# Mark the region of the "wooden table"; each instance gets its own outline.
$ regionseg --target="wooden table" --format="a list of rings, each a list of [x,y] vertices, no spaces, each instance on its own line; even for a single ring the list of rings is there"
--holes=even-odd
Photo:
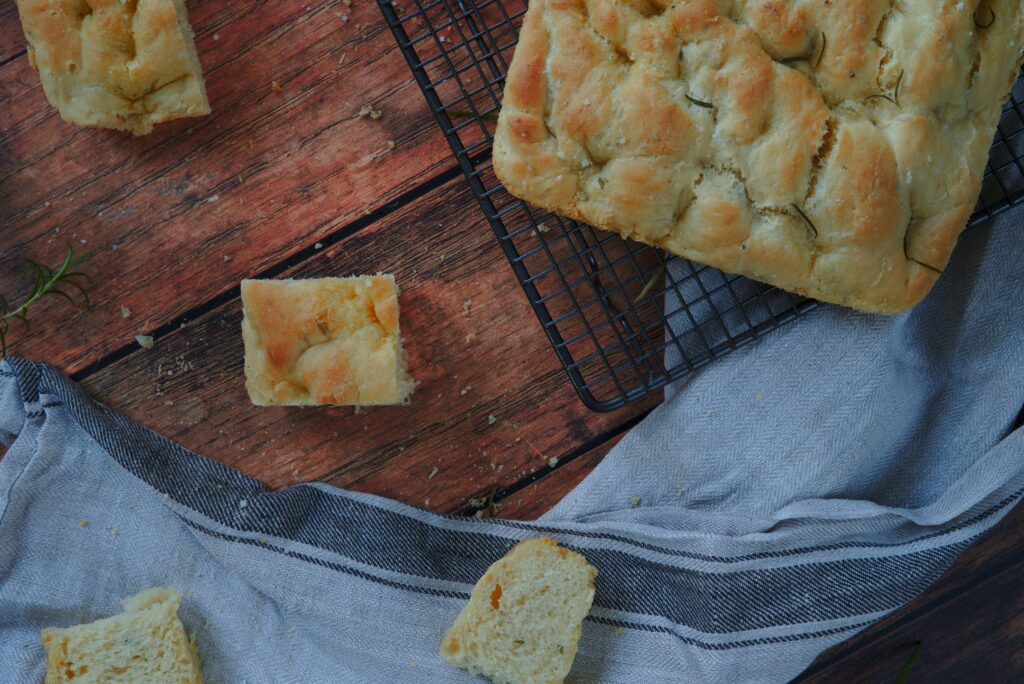
[[[53,363],[82,383],[93,397],[185,446],[279,487],[311,480],[382,495],[438,511],[532,518],[542,513],[591,471],[620,437],[658,402],[657,396],[613,414],[591,414],[575,396],[456,166],[372,0],[309,3],[191,2],[190,9],[214,114],[163,125],[144,138],[69,126],[49,107],[27,56],[14,4],[0,5],[0,292],[20,298],[28,288],[18,266],[24,256],[54,264],[68,244],[91,255],[84,267],[96,278],[89,310],[74,310],[59,300],[36,305],[29,333],[13,332],[10,352]],[[350,409],[255,409],[243,389],[239,288],[240,278],[340,275],[393,271],[402,287],[401,308],[412,372],[421,384],[410,406],[357,411]],[[892,681],[918,640],[924,644],[911,681],[1007,681],[1024,678],[1024,512],[1021,508],[964,555],[939,583],[904,610],[821,656],[803,677],[805,681]],[[144,350],[133,339],[141,333],[155,336],[155,348]],[[367,103],[384,113],[379,121],[357,115]]]

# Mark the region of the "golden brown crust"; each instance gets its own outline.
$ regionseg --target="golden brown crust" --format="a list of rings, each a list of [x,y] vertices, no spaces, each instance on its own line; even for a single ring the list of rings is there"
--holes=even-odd
[[[937,280],[976,201],[987,154],[1003,102],[1019,70],[1024,33],[1024,10],[1019,0],[865,0],[825,3],[797,0],[531,0],[510,70],[494,145],[494,168],[510,192],[536,205],[721,268],[820,299],[875,312],[897,312],[915,305]]]
[[[47,97],[67,122],[83,126],[128,130],[138,135],[150,132],[154,123],[177,118],[204,115],[210,112],[202,76],[183,0],[17,0],[19,13],[29,46],[30,61],[38,70]]]
[[[246,384],[251,400],[257,405],[358,405],[395,404],[405,401],[414,386],[406,373],[406,364],[399,331],[397,289],[393,276],[378,275],[352,278],[327,278],[308,280],[244,280],[241,289],[244,314],[243,326]]]

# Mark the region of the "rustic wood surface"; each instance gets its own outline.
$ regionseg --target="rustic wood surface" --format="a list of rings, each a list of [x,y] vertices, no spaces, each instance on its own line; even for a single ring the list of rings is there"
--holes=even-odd
[[[461,177],[373,1],[306,3],[219,3],[207,0],[188,3],[215,115],[163,125],[144,138],[70,127],[48,106],[26,55],[14,4],[0,5],[0,292],[22,295],[28,286],[17,267],[23,256],[53,263],[67,244],[91,255],[86,268],[97,277],[91,309],[76,312],[60,301],[36,306],[30,333],[13,332],[11,352],[53,363],[80,381],[94,397],[174,440],[278,487],[314,480],[391,497],[433,510],[531,518],[542,514],[592,470],[629,427],[657,403],[658,396],[613,414],[591,414],[575,396]],[[402,318],[413,374],[421,383],[411,406],[368,409],[256,409],[248,405],[243,387],[238,282],[243,277],[340,275],[393,271],[402,285]],[[908,681],[1010,681],[1024,679],[1024,549],[1024,510],[1018,509],[962,557],[940,582],[904,609],[820,657],[800,679],[807,681],[893,681],[918,640],[922,651]],[[140,333],[156,337],[155,348],[144,351],[133,340]],[[380,121],[358,116],[365,103],[383,111]]]

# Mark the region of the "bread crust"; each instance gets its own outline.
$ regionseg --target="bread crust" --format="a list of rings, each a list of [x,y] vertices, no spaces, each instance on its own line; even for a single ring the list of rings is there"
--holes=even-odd
[[[822,300],[882,314],[904,311],[922,299],[941,273],[976,202],[991,141],[1003,104],[1019,71],[1024,34],[1024,9],[1018,0],[909,0],[898,5],[886,0],[823,3],[806,0],[531,0],[508,76],[494,143],[494,171],[511,193],[535,205],[722,269]]]
[[[391,274],[348,278],[325,278],[305,280],[243,280],[241,290],[244,316],[242,325],[245,348],[246,389],[255,405],[366,405],[403,403],[415,385],[406,373],[406,361],[401,342],[398,317],[398,288]]]
[[[17,0],[18,10],[29,47],[29,58],[38,71],[46,96],[65,121],[82,126],[126,130],[138,135],[150,132],[155,123],[183,117],[210,114],[203,78],[183,0]]]

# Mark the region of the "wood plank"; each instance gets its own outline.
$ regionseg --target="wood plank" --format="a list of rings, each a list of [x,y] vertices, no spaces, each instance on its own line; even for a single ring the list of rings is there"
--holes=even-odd
[[[234,286],[242,276],[259,272],[420,185],[426,179],[453,167],[452,157],[373,2],[357,2],[350,7],[339,0],[304,7],[297,3],[195,3],[191,8],[214,115],[168,123],[141,139],[110,131],[76,129],[62,122],[45,100],[36,75],[22,55],[0,69],[0,207],[0,293],[17,296],[28,289],[18,267],[22,256],[54,262],[67,244],[93,255],[84,267],[97,277],[92,310],[76,313],[60,302],[37,306],[32,333],[13,336],[13,351],[49,360],[73,372],[131,341],[136,332],[153,329]],[[0,13],[0,36],[21,32],[15,12]],[[372,103],[384,113],[380,121],[358,116],[361,106]],[[122,304],[134,312],[130,320],[120,317]],[[281,92],[272,92],[272,81],[280,82]]]
[[[20,55],[25,49],[25,39],[20,27],[16,5],[12,2],[0,3],[0,66]]]
[[[549,510],[590,474],[607,454],[621,439],[624,433],[617,433],[601,444],[570,460],[560,462],[552,472],[506,497],[498,499],[497,504],[493,511],[495,517],[510,519],[529,520],[538,518]]]
[[[413,376],[421,383],[409,406],[371,408],[358,413],[349,408],[288,409],[251,407],[244,392],[239,300],[235,297],[193,322],[158,339],[154,350],[137,352],[88,378],[83,384],[97,399],[192,449],[262,479],[275,489],[312,479],[377,494],[442,511],[458,511],[470,498],[485,499],[495,486],[505,488],[533,472],[653,405],[657,396],[615,414],[593,414],[578,400],[464,181],[460,178],[367,228],[326,247],[282,275],[301,277],[394,271],[401,286],[401,321]]]

